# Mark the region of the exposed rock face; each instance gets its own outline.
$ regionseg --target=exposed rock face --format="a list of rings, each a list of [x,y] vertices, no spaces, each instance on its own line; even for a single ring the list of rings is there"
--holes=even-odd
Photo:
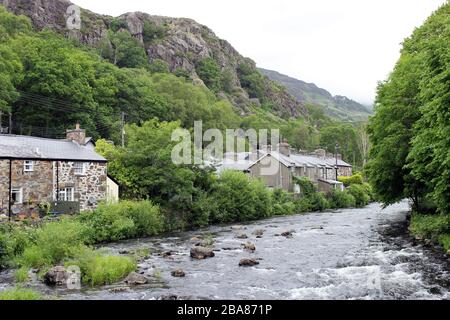
[[[55,286],[60,286],[65,285],[69,275],[67,271],[64,267],[60,266],[58,266],[50,269],[44,276],[44,282],[48,285]]]
[[[193,248],[192,248],[190,252],[190,256],[195,259],[202,260],[207,258],[211,258],[215,256],[213,249],[198,246]]]
[[[23,14],[30,17],[36,29],[41,30],[46,27],[66,36],[73,37],[90,46],[98,46],[100,42],[106,39],[111,22],[118,19],[125,22],[128,30],[145,48],[150,63],[156,59],[164,60],[172,71],[182,69],[188,72],[195,83],[203,84],[196,72],[196,64],[204,58],[213,58],[223,71],[227,71],[231,77],[232,94],[221,92],[217,94],[227,99],[244,114],[250,113],[252,108],[261,106],[261,101],[251,98],[241,84],[238,73],[238,66],[242,63],[250,64],[255,71],[257,70],[254,62],[240,55],[227,41],[220,39],[208,28],[190,19],[155,16],[139,12],[128,13],[116,18],[95,14],[87,10],[81,9],[81,30],[68,30],[66,23],[69,17],[67,10],[71,3],[66,0],[0,0],[0,4],[4,5],[10,11],[17,14]],[[306,107],[282,87],[276,85],[265,76],[264,81],[265,101],[272,105],[272,111],[280,116],[287,118],[307,114]],[[158,27],[164,27],[166,35],[161,39],[144,44],[144,26],[147,21]]]
[[[133,285],[143,285],[148,283],[148,279],[143,275],[139,274],[135,272],[131,272],[124,281],[126,284]]]

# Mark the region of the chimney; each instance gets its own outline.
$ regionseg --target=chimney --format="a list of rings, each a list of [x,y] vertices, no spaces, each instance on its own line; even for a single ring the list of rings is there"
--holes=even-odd
[[[288,157],[290,157],[291,152],[291,148],[287,140],[283,140],[283,142],[278,145],[278,151],[282,154]]]
[[[80,125],[78,122],[76,125],[76,128],[71,130],[66,130],[66,139],[69,140],[76,142],[81,145],[84,145],[86,140],[86,134],[85,130],[81,129],[80,130]]]
[[[316,149],[318,150],[314,150],[316,151],[314,152],[317,157],[320,158],[325,158],[326,156],[326,151],[323,149]]]
[[[341,154],[337,154],[337,156],[338,160],[342,160],[342,155]]]

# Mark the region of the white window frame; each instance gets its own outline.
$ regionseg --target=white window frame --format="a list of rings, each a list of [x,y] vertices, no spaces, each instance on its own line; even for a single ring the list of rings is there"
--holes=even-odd
[[[11,199],[13,198],[13,194],[18,194],[18,201],[14,202],[14,204],[23,204],[23,188],[12,188],[11,193]]]
[[[59,190],[59,201],[68,202],[74,202],[74,188],[72,187],[68,188],[63,188]]]
[[[74,167],[74,174],[77,175],[85,175],[86,173],[86,167],[87,167],[85,162],[74,162],[73,169]],[[83,167],[77,167],[77,165],[81,165]],[[81,173],[80,171],[81,168]]]
[[[31,160],[27,160],[25,161],[24,162],[24,172],[33,172],[34,170],[35,162]]]

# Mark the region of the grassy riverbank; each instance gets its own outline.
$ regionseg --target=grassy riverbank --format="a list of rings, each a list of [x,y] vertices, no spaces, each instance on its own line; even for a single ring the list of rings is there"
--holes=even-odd
[[[419,240],[425,241],[430,243],[437,244],[441,245],[445,251],[445,252],[450,253],[450,215],[426,215],[417,213],[413,213],[409,227],[411,234]]]

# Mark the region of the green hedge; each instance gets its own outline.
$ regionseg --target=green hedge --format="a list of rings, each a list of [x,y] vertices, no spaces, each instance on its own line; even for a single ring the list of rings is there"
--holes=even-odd
[[[348,177],[342,176],[338,177],[338,181],[344,183],[345,186],[348,187],[355,184],[362,185],[364,182],[363,176],[360,174],[355,174],[355,175]]]

